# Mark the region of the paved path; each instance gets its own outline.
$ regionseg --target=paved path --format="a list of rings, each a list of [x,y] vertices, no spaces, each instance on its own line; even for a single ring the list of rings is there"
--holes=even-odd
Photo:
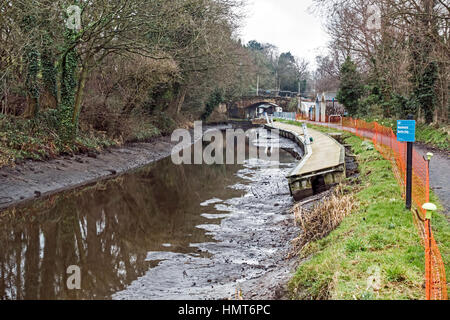
[[[430,166],[430,185],[435,193],[439,198],[441,202],[444,206],[446,215],[450,215],[450,154],[443,152],[437,152],[427,148],[426,146],[420,145],[415,145],[415,149],[421,154],[424,155],[428,152],[432,152],[434,156],[431,161]]]
[[[333,139],[327,135],[308,127],[308,134],[314,139],[314,143],[311,146],[312,150],[312,154],[308,161],[300,168],[298,172],[292,173],[295,175],[300,175],[338,166],[342,163],[341,146]],[[294,132],[300,135],[303,135],[303,129],[299,126],[276,122],[272,126],[285,130]]]

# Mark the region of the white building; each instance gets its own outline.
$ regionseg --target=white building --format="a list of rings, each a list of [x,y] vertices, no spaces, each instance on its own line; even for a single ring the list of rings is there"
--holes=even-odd
[[[310,118],[309,116],[312,111],[313,110],[315,109],[315,105],[317,105],[313,102],[302,102],[301,105],[299,112],[301,113],[303,117],[306,117]]]

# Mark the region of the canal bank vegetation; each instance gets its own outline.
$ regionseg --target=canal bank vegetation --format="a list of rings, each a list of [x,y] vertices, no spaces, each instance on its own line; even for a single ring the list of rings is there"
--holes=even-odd
[[[449,105],[450,61],[448,17],[450,12],[450,7],[442,1],[353,0],[314,0],[315,6],[331,39],[328,46],[329,54],[317,58],[316,82],[318,91],[337,91],[337,100],[346,107],[348,114],[354,118],[374,120],[381,124],[396,128],[396,119],[405,119],[411,114],[418,120],[417,135],[418,141],[446,151],[450,149]]]
[[[342,222],[357,206],[354,195],[340,185],[340,186],[333,191],[330,197],[321,202],[310,210],[306,209],[301,203],[296,204],[293,210],[296,223],[302,228],[302,233],[294,242],[295,251],[300,250],[310,243],[321,239],[325,237],[338,227]]]
[[[422,241],[414,224],[411,212],[406,210],[400,189],[394,176],[390,162],[386,160],[374,149],[366,146],[360,138],[344,132],[344,141],[351,146],[358,160],[360,173],[358,186],[343,185],[341,193],[349,193],[356,203],[351,214],[345,214],[340,225],[324,238],[313,237],[298,253],[301,263],[289,284],[290,292],[292,299],[414,299],[425,299],[424,282],[424,252]],[[450,265],[450,228],[447,220],[441,212],[433,216],[433,228],[446,268]],[[327,132],[336,130],[314,126],[315,129]],[[324,209],[331,204],[324,204]],[[439,201],[433,196],[433,201]],[[307,235],[311,232],[306,230]]]
[[[331,39],[329,43],[329,56],[318,60],[318,74],[317,85],[320,90],[338,89],[337,98],[344,105],[351,116],[361,118],[365,116],[392,119],[405,117],[410,113],[423,123],[448,125],[449,107],[449,38],[448,19],[450,8],[444,1],[412,1],[376,0],[372,1],[358,0],[353,1],[339,0],[314,0],[316,9],[322,16],[324,25]]]
[[[448,124],[448,120],[435,117],[433,122],[432,117],[427,120],[423,118],[424,111],[417,106],[413,108],[409,105],[417,102],[419,99],[412,94],[409,101],[404,97],[397,96],[391,99],[386,99],[370,91],[372,90],[379,91],[368,85],[364,86],[363,75],[358,72],[356,65],[349,57],[342,66],[340,70],[340,85],[337,98],[346,108],[350,115],[364,120],[368,122],[377,122],[382,125],[392,128],[395,134],[397,129],[397,119],[406,119],[410,114],[419,120],[416,129],[416,135],[417,141],[441,150],[448,151],[450,147],[450,127]],[[426,95],[432,96],[438,93],[431,89]],[[422,87],[429,87],[431,84],[421,84]],[[425,101],[419,106],[426,106]],[[435,103],[436,96],[432,99]]]
[[[19,2],[4,1],[0,3],[0,143],[0,167],[25,159],[45,159],[59,154],[101,149],[106,146],[149,139],[172,132],[178,126],[187,126],[194,120],[209,116],[211,112],[209,104],[212,100],[216,106],[226,99],[247,91],[252,68],[249,50],[234,36],[240,19],[238,12],[242,4],[239,0],[170,0],[146,1],[142,0],[96,1],[68,1],[27,0]]]
[[[279,53],[275,46],[251,41],[247,44],[242,43],[238,36],[243,14],[244,2],[240,0],[165,0],[71,1],[25,0],[20,2],[0,1],[0,167],[27,159],[45,159],[68,153],[100,150],[105,147],[129,142],[144,141],[169,134],[178,127],[190,127],[195,120],[226,121],[226,112],[219,104],[256,92],[258,74],[260,87],[266,89],[297,90],[299,78],[306,74],[307,63],[289,53]]]

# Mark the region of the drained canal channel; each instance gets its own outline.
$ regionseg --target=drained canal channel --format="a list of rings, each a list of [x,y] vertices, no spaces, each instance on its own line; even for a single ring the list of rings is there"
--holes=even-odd
[[[289,212],[293,204],[286,177],[298,161],[292,156],[302,152],[292,141],[280,137],[279,161],[247,157],[243,164],[175,165],[170,157],[107,181],[102,181],[76,190],[68,191],[37,200],[25,206],[0,211],[0,299],[235,299],[241,297],[251,299],[278,299],[284,297],[284,285],[292,273],[295,261],[285,259],[291,249],[291,241],[300,233]],[[246,149],[253,145],[264,151],[273,137],[268,137],[265,130],[257,128],[259,140],[246,139]],[[80,290],[74,289],[67,285],[75,268],[80,270]],[[279,152],[273,148],[270,153]]]

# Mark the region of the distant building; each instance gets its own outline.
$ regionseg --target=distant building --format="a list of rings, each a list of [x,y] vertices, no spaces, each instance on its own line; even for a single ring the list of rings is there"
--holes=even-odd
[[[315,102],[306,101],[302,101],[300,108],[301,109],[297,111],[300,113],[301,113],[302,117],[306,118],[311,119],[310,115],[311,115],[312,111],[313,113],[315,109]]]

